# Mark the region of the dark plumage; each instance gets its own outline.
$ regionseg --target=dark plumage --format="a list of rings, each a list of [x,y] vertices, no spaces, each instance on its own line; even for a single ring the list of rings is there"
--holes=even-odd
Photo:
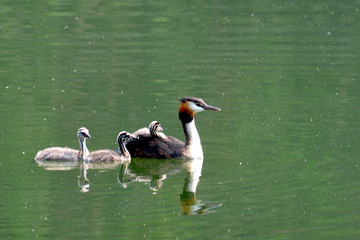
[[[171,136],[167,136],[167,139],[157,138],[145,136],[146,137],[139,137],[139,139],[127,144],[127,147],[132,157],[145,158],[157,158],[162,159],[181,158],[183,154],[182,149],[184,148],[185,144],[181,141]]]

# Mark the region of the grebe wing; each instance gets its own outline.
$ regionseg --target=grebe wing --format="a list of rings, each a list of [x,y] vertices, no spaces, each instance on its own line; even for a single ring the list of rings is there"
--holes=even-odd
[[[172,142],[173,145],[177,145],[179,147],[184,147],[185,145],[185,143],[178,139],[172,136],[166,136],[169,142]]]
[[[150,136],[150,132],[148,128],[146,127],[139,129],[132,134],[137,137],[144,136]]]
[[[34,159],[37,160],[62,160],[66,161],[73,160],[78,160],[78,155],[79,151],[66,147],[51,147],[42,150],[37,153]]]
[[[168,135],[166,139],[149,137],[141,137],[130,142],[126,146],[129,152],[132,157],[145,158],[168,159],[181,157],[181,151],[185,145],[182,141]]]

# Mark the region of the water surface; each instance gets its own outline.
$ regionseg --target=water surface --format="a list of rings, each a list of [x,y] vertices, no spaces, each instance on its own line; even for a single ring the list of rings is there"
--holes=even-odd
[[[359,3],[355,1],[340,2],[260,1],[223,2],[201,1],[193,3],[159,1],[153,2],[127,1],[52,1],[48,3],[4,1],[1,8],[0,67],[0,148],[1,152],[0,167],[0,237],[18,239],[52,238],[57,239],[358,239],[359,229],[359,117]],[[221,108],[222,112],[206,112],[198,114],[196,121],[203,145],[204,159],[189,170],[187,162],[134,160],[130,165],[84,165],[80,163],[40,166],[33,161],[36,151],[51,146],[78,147],[76,132],[79,127],[86,126],[93,137],[87,142],[90,151],[107,148],[116,149],[116,136],[122,129],[132,132],[157,119],[166,133],[184,140],[181,124],[177,117],[178,97],[195,96],[203,98],[207,103]],[[195,195],[188,190],[196,186]]]

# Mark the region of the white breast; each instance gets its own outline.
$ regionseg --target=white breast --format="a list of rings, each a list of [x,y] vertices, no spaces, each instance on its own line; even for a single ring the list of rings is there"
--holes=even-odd
[[[189,139],[189,145],[188,147],[191,158],[202,158],[203,156],[203,152],[200,137],[197,130],[195,125],[195,121],[193,120],[185,125],[186,129]]]

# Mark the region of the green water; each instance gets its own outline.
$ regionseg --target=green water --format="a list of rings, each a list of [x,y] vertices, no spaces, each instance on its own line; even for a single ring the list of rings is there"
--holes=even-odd
[[[25,239],[358,239],[360,232],[359,184],[360,180],[359,145],[360,128],[359,15],[360,4],[356,1],[260,1],[153,1],[2,1],[0,9],[0,177],[0,239]],[[84,165],[80,164],[40,166],[32,161],[36,152],[51,145],[78,148],[76,130],[85,125],[93,136],[88,142],[89,151],[106,148],[116,149],[116,136],[121,129],[132,132],[157,119],[166,133],[184,140],[181,124],[177,117],[178,99],[185,96],[199,96],[211,105],[220,107],[223,111],[199,113],[196,120],[204,151],[204,164],[191,162],[134,160],[129,166]],[[185,191],[193,182],[196,189],[195,195]]]

